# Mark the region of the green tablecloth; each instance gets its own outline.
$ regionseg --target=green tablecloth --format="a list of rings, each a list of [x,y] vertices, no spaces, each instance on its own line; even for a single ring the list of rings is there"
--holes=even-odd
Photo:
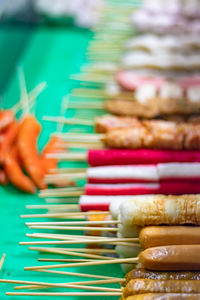
[[[48,82],[48,87],[38,98],[35,107],[35,113],[38,119],[43,124],[43,130],[39,142],[40,150],[48,138],[50,133],[56,130],[56,124],[42,121],[42,115],[59,115],[61,99],[65,95],[73,88],[72,83],[69,79],[69,75],[75,73],[79,72],[81,66],[85,60],[85,52],[89,41],[92,37],[92,32],[72,28],[50,27],[41,27],[5,26],[0,28],[0,60],[1,64],[0,75],[0,92],[3,97],[3,107],[11,107],[19,98],[19,90],[16,67],[21,64],[24,68],[28,90],[32,89],[35,85],[44,80]],[[1,230],[0,241],[0,256],[5,252],[7,256],[0,277],[2,278],[40,281],[59,282],[75,281],[75,278],[63,276],[49,276],[41,273],[24,271],[23,267],[37,265],[37,257],[52,257],[49,255],[40,255],[34,251],[28,251],[28,247],[24,246],[18,246],[20,241],[31,240],[25,237],[25,234],[33,232],[24,225],[25,220],[20,219],[20,214],[33,213],[37,211],[28,211],[24,206],[28,204],[43,204],[44,200],[36,196],[25,195],[11,186],[3,188],[0,187],[0,226]],[[119,266],[103,266],[105,267],[87,268],[77,268],[72,271],[86,272],[116,276],[122,275]],[[6,284],[0,284],[0,299],[14,299],[15,297],[5,296],[5,291],[13,291],[13,286]],[[43,299],[43,297],[32,297],[32,299]],[[68,297],[71,299],[78,299],[78,297]],[[19,299],[27,299],[27,297],[19,297]],[[113,299],[118,299],[118,297],[109,297]],[[76,113],[71,110],[71,114]]]

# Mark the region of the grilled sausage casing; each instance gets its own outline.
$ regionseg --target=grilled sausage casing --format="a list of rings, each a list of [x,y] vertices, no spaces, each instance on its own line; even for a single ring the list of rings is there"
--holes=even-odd
[[[153,270],[158,271],[199,271],[200,269],[200,245],[177,245],[175,246],[166,246],[149,248],[143,251],[139,255],[139,261],[141,262],[145,269]],[[199,285],[200,287],[200,282]]]
[[[200,244],[200,227],[196,226],[150,226],[148,227],[144,227],[140,232],[139,238],[140,240],[141,245],[144,249],[152,247],[171,245],[184,245],[187,241],[187,244]]]

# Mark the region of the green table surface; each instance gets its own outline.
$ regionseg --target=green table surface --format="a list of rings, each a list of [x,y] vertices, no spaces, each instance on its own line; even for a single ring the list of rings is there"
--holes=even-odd
[[[5,108],[10,107],[19,100],[19,89],[17,73],[17,68],[19,65],[23,66],[28,90],[32,89],[35,85],[44,80],[48,82],[48,88],[39,96],[35,105],[34,111],[43,128],[39,141],[40,150],[48,139],[50,133],[56,130],[56,125],[53,123],[42,121],[42,115],[60,115],[60,105],[63,96],[70,92],[75,84],[69,80],[69,76],[80,71],[81,66],[86,60],[85,55],[88,42],[93,38],[93,34],[89,31],[67,27],[36,27],[14,26],[2,26],[0,29],[0,60],[1,64],[0,73],[0,92],[3,97],[3,101],[2,106]],[[38,254],[38,252],[28,250],[28,247],[19,245],[20,241],[31,240],[25,236],[25,233],[34,233],[24,225],[26,220],[20,218],[20,214],[35,213],[45,212],[41,211],[26,210],[25,205],[30,204],[44,204],[44,199],[40,199],[37,195],[27,195],[20,192],[10,185],[4,188],[0,187],[0,227],[1,231],[0,240],[0,255],[6,252],[6,259],[0,275],[1,278],[37,281],[58,282],[70,282],[78,279],[73,277],[69,277],[58,275],[24,271],[24,266],[33,266],[39,264],[36,260],[40,257],[52,257],[54,256]],[[120,266],[108,266],[84,267],[65,269],[68,271],[95,273],[100,275],[123,276]],[[13,285],[4,284],[0,284],[0,299],[14,299],[17,297],[11,296],[5,296],[5,291],[13,291]],[[81,112],[86,117],[92,117],[96,112]],[[69,111],[70,116],[78,114],[74,109]],[[66,289],[52,289],[51,291],[74,291]],[[28,299],[28,296],[19,296],[18,299]],[[34,297],[30,299],[44,299],[44,297]],[[82,298],[75,296],[68,299],[80,299]],[[45,297],[45,299],[50,298],[56,299],[61,297]],[[109,297],[112,299],[117,299],[120,297]],[[86,131],[93,129],[85,128]],[[113,285],[113,287],[118,287],[118,285]],[[106,297],[96,297],[102,299]]]

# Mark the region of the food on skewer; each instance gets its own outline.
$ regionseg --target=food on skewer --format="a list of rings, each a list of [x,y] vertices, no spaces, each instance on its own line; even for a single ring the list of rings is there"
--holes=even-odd
[[[179,150],[167,150],[145,149],[137,149],[133,150],[123,149],[107,149],[93,150],[91,149],[84,153],[69,153],[49,154],[48,157],[66,161],[86,161],[91,166],[121,165],[140,164],[168,163],[169,162],[200,162],[200,155],[199,151]]]
[[[144,164],[116,166],[108,166],[90,167],[80,172],[75,169],[70,174],[70,169],[64,172],[55,174],[50,174],[46,176],[46,182],[49,183],[57,182],[61,181],[65,179],[87,179],[87,183],[98,184],[112,184],[145,183],[152,182],[169,181],[173,180],[178,181],[187,181],[196,182],[200,181],[200,163],[196,162],[191,163],[168,163],[148,164]]]
[[[180,125],[186,123],[184,121],[177,117],[178,118],[174,121],[160,120],[153,119],[155,120],[138,120],[137,118],[131,117],[123,117],[111,115],[103,115],[103,116],[95,118],[94,127],[95,125],[95,132],[98,133],[104,133],[108,132],[113,129],[128,128],[134,127],[138,128],[147,127],[157,127],[158,130],[163,128],[166,127],[171,127],[177,123]],[[195,117],[191,117],[187,120],[187,124],[190,123],[198,125],[199,123],[199,118],[194,116]]]
[[[199,259],[200,255],[198,252],[200,248],[200,245],[177,245],[173,246],[165,246],[159,247],[149,248],[140,253],[139,259],[143,266],[147,269],[159,271],[175,271],[179,270],[187,271],[194,270],[198,271],[200,268]]]
[[[75,188],[72,190],[69,188],[65,188],[49,189],[41,191],[40,196],[42,197],[46,197],[50,196],[55,197],[71,197],[85,195],[103,196],[132,195],[160,194],[169,194],[178,195],[184,193],[189,194],[191,193],[196,194],[200,193],[199,180],[189,182],[185,181],[183,185],[182,180],[176,181],[172,180],[167,181],[163,181],[155,183],[143,183],[107,184],[87,184],[82,188]],[[53,183],[60,182],[60,180],[54,180]],[[62,178],[61,182],[64,180]]]
[[[141,226],[165,224],[169,225],[184,224],[191,224],[200,225],[200,219],[199,202],[200,200],[199,195],[187,195],[173,196],[157,195],[159,196],[141,197],[133,197],[121,203],[120,208],[120,219],[123,225],[132,226],[132,225]]]
[[[199,281],[193,280],[169,280],[161,281],[163,280],[142,279],[132,279],[126,286],[123,290],[123,295],[125,299],[130,296],[137,294],[154,293],[186,293],[191,294],[193,293],[200,294],[200,288]]]
[[[133,23],[136,28],[143,32],[151,32],[159,34],[174,34],[176,35],[186,33],[189,35],[199,33],[199,1],[193,1],[191,5],[186,1],[178,1],[177,5],[173,5],[171,2],[162,3],[162,1],[154,2],[150,1],[149,5],[146,0],[141,9],[133,13],[132,20]]]
[[[35,118],[35,117],[30,115],[25,117],[20,126],[18,137],[18,149],[20,157],[21,160],[24,167],[29,175],[37,186],[37,187],[42,189],[46,187],[45,183],[44,182],[44,177],[45,173],[38,153],[37,146],[37,139],[39,134],[41,130],[41,126],[40,125]],[[29,133],[32,132],[32,134]]]
[[[167,35],[161,36],[150,34],[144,34],[146,35],[142,35],[134,37],[128,40],[125,44],[125,50],[138,50],[143,51],[149,53],[167,54],[170,53],[188,53],[193,54],[200,50],[200,44],[198,39],[198,35],[179,36],[178,42],[177,40],[177,36],[173,35]]]
[[[194,294],[178,293],[144,293],[146,294],[142,294],[131,296],[130,296],[125,300],[181,300],[179,299],[186,300],[198,300],[199,298],[199,294],[193,293]],[[122,296],[121,300],[125,299],[124,298]]]
[[[145,269],[139,268],[134,268],[134,269],[127,273],[125,277],[126,280],[124,284],[125,286],[130,280],[140,278],[146,279],[145,278],[151,279],[162,280],[200,280],[200,273],[199,271],[187,272],[182,271],[176,272],[160,272],[150,271]]]
[[[117,91],[112,97],[108,94],[107,99],[104,103],[100,102],[93,103],[89,102],[81,102],[69,103],[68,107],[95,109],[104,109],[110,113],[123,116],[131,116],[149,118],[157,117],[161,115],[163,116],[167,116],[179,114],[188,115],[199,112],[200,88],[200,80],[199,75],[184,77],[174,80],[169,80],[165,77],[159,76],[142,76],[130,71],[121,71],[116,74],[116,80],[122,91]],[[160,60],[165,62],[165,58]],[[129,56],[127,61],[130,61]]]
[[[20,165],[15,158],[12,152],[12,150],[10,150],[10,153],[7,153],[4,162],[4,168],[8,178],[11,183],[16,187],[25,192],[33,194],[36,192],[36,188],[33,182],[29,177],[24,174],[22,170]]]
[[[97,142],[102,141],[106,147],[110,148],[133,149],[148,148],[153,149],[188,150],[199,150],[200,146],[200,126],[195,124],[189,124],[185,123],[181,124],[177,124],[173,122],[166,122],[154,121],[154,122],[145,124],[141,127],[117,129],[113,129],[106,133],[101,135],[83,134],[73,134],[73,136],[69,134],[63,134],[59,135],[65,140],[70,141],[84,140],[84,142]]]
[[[159,246],[172,245],[179,245],[183,244],[187,241],[188,244],[200,244],[200,227],[198,226],[149,226],[142,229],[141,229],[139,237],[140,243],[143,249]]]
[[[0,113],[0,132],[2,132],[4,130],[15,121],[15,119],[14,112],[11,110],[1,110]]]

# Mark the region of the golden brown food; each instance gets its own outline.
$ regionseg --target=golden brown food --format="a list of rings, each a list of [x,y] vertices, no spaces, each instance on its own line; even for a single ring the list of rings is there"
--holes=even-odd
[[[193,102],[186,98],[168,99],[157,97],[150,99],[145,103],[141,103],[133,99],[125,99],[121,97],[117,97],[119,98],[108,100],[105,103],[105,110],[113,114],[124,116],[131,116],[149,118],[153,118],[162,115],[167,115],[182,114],[186,115],[200,112],[200,102]]]
[[[125,299],[127,300],[198,300],[200,297],[200,295],[198,294],[192,294],[174,293],[146,293],[148,294],[143,294],[131,296]],[[126,298],[122,298],[124,299]]]
[[[104,140],[107,147],[114,148],[125,148],[134,149],[143,148],[160,149],[183,150],[200,150],[200,124],[190,124],[182,123],[178,124],[173,122],[154,120],[155,121],[143,122],[142,125],[144,126],[138,126],[126,128],[118,128],[109,130],[105,135]]]
[[[184,293],[189,294],[194,293],[199,294],[199,298],[200,296],[200,282],[195,280],[162,280],[142,279],[132,279],[123,290],[123,295],[125,299],[130,296],[137,295],[137,294],[154,293]]]
[[[101,117],[96,117],[95,122],[95,132],[99,133],[103,133],[107,132],[112,129],[119,128],[141,127],[143,126],[141,122],[137,118],[131,117],[125,117],[110,115],[105,115]]]
[[[136,268],[127,273],[125,278],[126,280],[124,284],[125,286],[130,280],[135,279],[148,279],[167,280],[200,280],[200,271],[183,271],[175,272],[177,271],[172,272],[152,271],[141,268]]]
[[[165,246],[159,247],[149,248],[143,251],[139,255],[139,260],[143,265],[145,269],[160,271],[200,271],[200,245],[178,245],[174,246]],[[199,285],[200,288],[200,282]]]
[[[200,195],[181,195],[177,196],[165,195],[152,195],[136,197],[131,198],[126,200],[121,203],[120,210],[120,219],[123,226],[138,226],[140,227],[152,225],[183,225],[187,224],[200,225]]]
[[[160,246],[173,245],[184,245],[187,241],[187,244],[199,244],[200,246],[200,227],[198,226],[147,226],[149,227],[144,227],[140,232],[140,233],[139,237],[141,246],[145,249],[147,248]]]

